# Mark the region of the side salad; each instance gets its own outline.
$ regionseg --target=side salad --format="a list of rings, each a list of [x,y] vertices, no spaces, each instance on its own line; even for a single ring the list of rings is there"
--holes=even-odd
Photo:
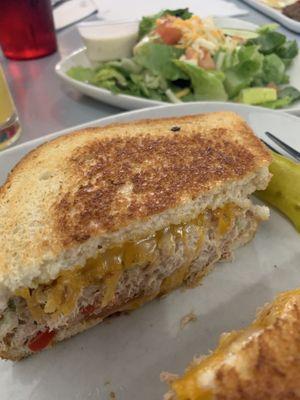
[[[212,18],[203,19],[193,14],[187,9],[164,10],[155,15],[143,17],[139,25],[138,41],[134,47],[132,57],[105,62],[94,68],[78,66],[69,69],[67,74],[74,79],[107,89],[111,92],[143,97],[155,100],[174,103],[203,100],[233,101],[258,105],[275,109],[284,107],[300,99],[300,91],[288,85],[289,81],[287,70],[298,53],[297,41],[288,40],[283,34],[276,31],[277,26],[273,24],[261,27],[255,32],[218,28]]]

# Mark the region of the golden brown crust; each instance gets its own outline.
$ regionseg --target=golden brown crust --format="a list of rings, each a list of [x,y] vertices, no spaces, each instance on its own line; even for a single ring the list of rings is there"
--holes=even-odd
[[[57,228],[66,243],[84,241],[97,232],[115,230],[137,219],[143,219],[177,205],[185,199],[189,199],[205,192],[221,181],[238,179],[257,167],[258,161],[267,160],[268,154],[246,125],[241,122],[240,131],[232,133],[231,128],[213,127],[202,129],[193,125],[193,121],[201,122],[200,116],[155,122],[149,121],[136,124],[135,128],[143,129],[143,136],[112,137],[103,141],[95,140],[77,149],[69,160],[69,168],[74,171],[77,187],[72,186],[59,200],[54,207],[54,212],[57,217]],[[243,137],[243,144],[236,143],[235,138],[239,132]],[[171,131],[172,125],[180,125],[181,130],[177,132]],[[147,132],[147,125],[151,125],[151,134]],[[244,139],[250,144],[245,146]]]
[[[261,326],[261,331],[252,334],[246,343],[231,353],[231,361],[225,362],[221,359],[218,366],[214,368],[214,377],[207,387],[211,388],[212,400],[281,400],[285,399],[293,400],[300,399],[300,291],[291,291],[286,304],[275,317],[268,318],[269,313],[276,313],[281,304],[277,301],[263,309],[264,317],[252,324],[251,329]],[[196,382],[201,382],[201,373],[198,369]],[[182,400],[182,397],[175,396],[171,398]],[[195,372],[201,365],[200,360],[199,367],[195,367]],[[203,399],[200,395],[197,400]]]
[[[295,305],[290,312],[289,318],[279,319],[271,327],[267,329],[255,340],[250,341],[241,352],[240,357],[245,357],[247,373],[244,378],[238,368],[224,366],[219,369],[216,375],[216,387],[215,400],[236,400],[240,399],[251,400],[265,400],[300,399],[300,311],[299,306]]]
[[[225,140],[216,144],[212,144],[223,131],[212,132],[208,140],[197,133],[191,137],[187,137],[182,133],[172,137],[166,133],[166,137],[153,138],[148,134],[139,144],[135,138],[113,138],[104,143],[96,141],[79,149],[70,161],[70,169],[73,169],[78,180],[78,187],[67,192],[62,197],[54,206],[54,212],[57,217],[57,229],[64,238],[65,243],[84,241],[97,232],[101,231],[114,230],[126,225],[133,220],[145,218],[175,206],[184,198],[192,198],[220,180],[231,179],[237,179],[255,166],[255,159],[251,152],[238,145]],[[122,196],[121,191],[126,185],[131,193]]]
[[[219,185],[247,177],[270,163],[270,154],[240,117],[233,113],[221,112],[185,117],[142,121],[125,124],[117,124],[100,128],[93,128],[60,137],[39,147],[30,153],[17,165],[0,191],[0,233],[4,244],[0,250],[0,278],[5,275],[5,286],[11,286],[7,273],[12,275],[19,264],[17,275],[30,264],[46,262],[63,251],[83,243],[89,238],[118,230],[136,221],[141,222],[161,212],[180,205],[205,193]],[[173,126],[180,126],[180,131],[171,131]],[[30,267],[34,276],[34,267]]]

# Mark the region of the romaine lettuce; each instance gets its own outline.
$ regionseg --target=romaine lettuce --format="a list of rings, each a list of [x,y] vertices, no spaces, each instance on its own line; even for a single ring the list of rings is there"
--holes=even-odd
[[[294,101],[300,100],[300,91],[297,89],[291,86],[288,86],[278,91],[278,97],[281,98],[288,96],[289,97]]]
[[[79,66],[74,66],[76,67],[72,67],[67,71],[67,75],[72,78],[83,82],[90,83],[95,74],[95,72],[93,69],[85,67]]]
[[[257,29],[257,36],[239,44],[234,50],[229,46],[223,45],[212,55],[215,63],[215,70],[207,70],[197,66],[197,61],[193,62],[181,59],[188,47],[172,46],[154,41],[143,41],[136,46],[133,57],[103,63],[95,68],[73,67],[66,73],[74,79],[105,88],[115,93],[121,93],[163,101],[224,100],[230,99],[238,101],[241,90],[256,87],[266,88],[269,83],[277,84],[278,99],[260,105],[271,108],[280,108],[300,100],[300,92],[292,87],[282,88],[282,84],[288,83],[287,68],[298,53],[298,46],[296,40],[290,41],[282,34],[276,31],[277,25],[271,24]],[[179,9],[177,10],[164,10],[155,15],[143,18],[139,27],[139,34],[140,38],[153,30],[157,19],[167,14],[186,19],[192,16],[188,9]]]
[[[148,42],[138,48],[134,57],[134,61],[138,64],[147,69],[154,74],[158,74],[164,78],[173,81],[179,79],[186,79],[186,74],[172,62],[174,59],[178,59],[183,53],[183,50],[175,47],[163,44]]]
[[[276,109],[284,107],[292,103],[292,98],[288,96],[285,96],[285,97],[272,101],[259,104],[261,106],[272,109]]]
[[[193,100],[216,100],[225,101],[228,97],[225,90],[223,85],[224,75],[221,71],[208,71],[201,68],[185,61],[175,60],[174,64],[184,71],[186,75],[188,75],[191,81],[191,85],[194,93]]]
[[[254,80],[255,76],[259,75],[262,71],[263,59],[263,55],[259,51],[259,47],[254,45],[252,46],[242,46],[237,53],[238,61],[235,61],[235,65],[229,68],[225,69],[225,78],[224,85],[230,99],[237,96],[242,89],[249,87]]]
[[[265,55],[273,53],[279,48],[286,42],[286,36],[278,32],[269,30],[267,31],[262,31],[258,37],[253,39],[248,40],[247,44],[250,45],[258,45],[260,48],[260,52]]]
[[[272,82],[276,84],[287,83],[288,79],[285,74],[285,65],[279,57],[275,54],[265,55],[263,62],[263,66],[262,77],[264,83],[267,83]]]

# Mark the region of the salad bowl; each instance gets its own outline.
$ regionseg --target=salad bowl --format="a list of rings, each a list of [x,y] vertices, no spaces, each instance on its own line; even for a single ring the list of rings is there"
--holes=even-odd
[[[166,101],[159,100],[127,94],[119,93],[115,93],[102,87],[96,86],[91,84],[74,78],[67,72],[74,67],[92,68],[91,63],[87,56],[85,47],[81,47],[73,53],[59,61],[55,68],[57,75],[65,82],[83,94],[105,103],[124,109],[130,110],[166,104]],[[219,29],[250,31],[255,32],[259,26],[239,19],[231,18],[215,18],[214,20]],[[297,55],[294,59],[292,64],[287,71],[290,80],[289,84],[300,90],[300,55]],[[281,110],[294,114],[300,115],[300,99],[294,103],[281,108]]]

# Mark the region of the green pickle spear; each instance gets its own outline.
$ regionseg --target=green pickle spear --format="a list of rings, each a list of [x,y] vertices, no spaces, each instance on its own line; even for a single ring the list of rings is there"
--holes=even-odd
[[[273,176],[266,190],[262,191],[258,191],[254,194],[262,200],[268,203],[272,206],[278,209],[290,219],[295,226],[298,232],[300,232],[300,164],[292,161],[289,159],[274,152],[272,152],[273,160],[269,168]]]

